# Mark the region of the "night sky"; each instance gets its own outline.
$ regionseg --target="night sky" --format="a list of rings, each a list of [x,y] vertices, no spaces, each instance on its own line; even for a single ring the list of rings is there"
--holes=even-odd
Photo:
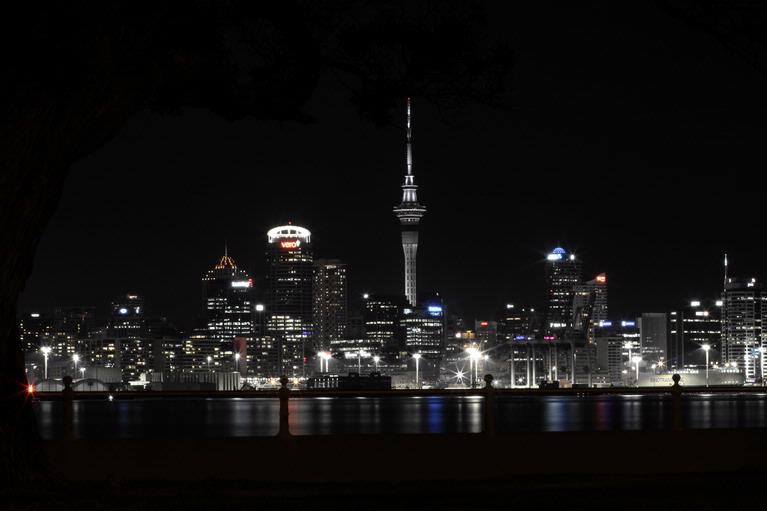
[[[584,262],[585,276],[608,272],[611,316],[666,310],[692,298],[712,297],[721,288],[723,252],[728,251],[733,275],[764,277],[761,254],[764,195],[756,180],[763,170],[767,80],[708,35],[695,31],[644,1],[618,11],[603,6],[562,8],[534,1],[531,6],[490,5],[493,32],[510,43],[516,58],[505,110],[470,104],[462,113],[443,118],[433,106],[414,97],[414,166],[420,201],[429,207],[420,232],[418,284],[421,297],[437,292],[468,319],[488,317],[505,302],[542,305],[545,254],[558,244],[573,249]],[[352,294],[402,292],[402,258],[398,225],[391,208],[400,201],[405,149],[402,125],[378,128],[360,119],[339,84],[327,75],[304,111],[317,120],[309,124],[225,120],[208,111],[187,109],[174,116],[145,112],[132,119],[116,139],[73,167],[59,208],[40,242],[33,274],[21,299],[21,311],[49,310],[56,305],[96,305],[104,309],[114,295],[127,292],[144,293],[148,309],[189,327],[200,308],[200,279],[222,254],[225,240],[238,265],[252,272],[258,285],[262,276],[266,230],[289,220],[312,230],[315,256],[341,258],[349,263]]]

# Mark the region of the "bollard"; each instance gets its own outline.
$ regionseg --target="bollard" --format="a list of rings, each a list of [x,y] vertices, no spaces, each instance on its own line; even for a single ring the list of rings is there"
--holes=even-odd
[[[291,437],[289,429],[289,411],[288,407],[290,390],[287,388],[288,378],[284,375],[280,377],[281,387],[278,392],[280,404],[280,410],[279,414],[280,418],[280,424],[278,436],[282,438],[287,438]]]
[[[671,377],[674,383],[671,389],[672,401],[672,426],[674,431],[680,431],[683,429],[682,422],[682,401],[681,397],[682,391],[680,383],[681,378],[679,374],[675,374]]]
[[[484,379],[486,384],[484,389],[485,393],[484,420],[484,424],[483,433],[490,435],[494,435],[496,432],[495,404],[494,399],[495,390],[492,384],[494,377],[490,374],[485,374]]]
[[[74,421],[73,405],[74,391],[72,387],[72,377],[67,375],[63,377],[62,381],[64,385],[64,388],[62,392],[63,402],[63,435],[65,439],[70,440],[74,438],[73,429],[73,419]]]

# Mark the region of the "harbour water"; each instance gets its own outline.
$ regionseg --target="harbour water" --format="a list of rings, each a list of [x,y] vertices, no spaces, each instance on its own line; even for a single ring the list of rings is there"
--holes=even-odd
[[[192,438],[269,436],[277,433],[279,421],[279,401],[271,398],[146,398],[74,401],[74,433],[77,438]],[[409,434],[476,433],[482,430],[484,398],[479,396],[388,396],[384,397],[292,397],[289,404],[291,432],[295,435],[358,434]],[[671,398],[666,395],[599,395],[592,396],[501,396],[497,398],[497,427],[500,432],[544,431],[604,431],[669,429],[671,425]],[[767,394],[734,394],[686,394],[683,399],[684,424],[687,429],[767,427]],[[59,400],[43,400],[33,403],[42,437],[50,440],[62,434],[62,404]]]

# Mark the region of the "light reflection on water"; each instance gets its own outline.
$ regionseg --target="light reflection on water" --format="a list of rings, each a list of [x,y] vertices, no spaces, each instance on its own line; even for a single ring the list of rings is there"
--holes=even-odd
[[[189,438],[265,436],[277,434],[279,421],[279,403],[277,399],[249,398],[164,399],[150,398],[118,400],[87,400],[74,402],[74,432],[79,438],[185,437]],[[357,398],[344,397],[292,398],[289,405],[291,430],[295,435],[328,434],[476,433],[482,430],[484,398],[479,396],[394,396]],[[669,429],[671,425],[671,404],[669,396],[655,395],[595,396],[497,396],[497,429],[502,432],[529,431],[596,431]],[[767,395],[725,394],[687,395],[683,400],[684,422],[687,428],[767,427]],[[43,438],[53,438],[61,433],[61,403],[57,401],[37,401],[35,409]]]

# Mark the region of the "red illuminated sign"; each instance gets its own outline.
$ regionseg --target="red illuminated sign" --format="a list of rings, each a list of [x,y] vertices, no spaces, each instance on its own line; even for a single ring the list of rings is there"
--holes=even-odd
[[[288,240],[284,241],[280,241],[280,247],[284,249],[294,249],[299,247],[300,245],[300,241],[298,240]]]
[[[481,321],[479,326],[486,327],[490,324],[486,321]]]
[[[605,274],[601,274],[596,276],[596,281],[599,283],[606,283],[606,276]]]

